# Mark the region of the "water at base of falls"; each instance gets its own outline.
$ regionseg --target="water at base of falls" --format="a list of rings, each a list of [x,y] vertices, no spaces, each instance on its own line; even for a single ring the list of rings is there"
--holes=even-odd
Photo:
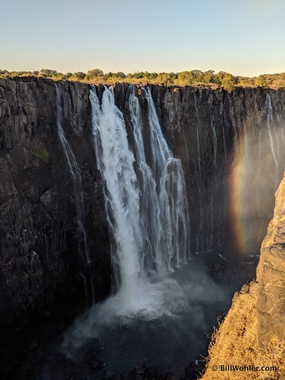
[[[43,334],[44,361],[39,360],[36,364],[40,366],[39,372],[31,379],[44,380],[64,380],[68,379],[79,380],[111,380],[115,374],[115,379],[137,379],[145,368],[148,378],[163,379],[165,370],[173,375],[180,376],[184,379],[193,378],[183,374],[191,368],[192,362],[200,359],[198,373],[203,369],[203,359],[207,354],[207,349],[214,325],[217,325],[217,316],[223,315],[229,308],[233,294],[245,283],[254,277],[255,265],[250,262],[236,262],[232,264],[218,256],[228,257],[229,252],[220,250],[193,256],[190,265],[182,266],[170,275],[168,284],[175,283],[174,289],[179,289],[179,294],[183,296],[185,302],[179,305],[187,305],[186,309],[181,309],[174,308],[172,313],[156,315],[144,314],[142,310],[138,313],[131,312],[123,315],[118,298],[116,315],[112,303],[116,297],[96,305],[79,317],[72,327],[64,333],[64,337],[59,336],[47,346],[47,334]],[[173,294],[170,287],[164,286],[164,300],[173,299]],[[35,332],[36,342],[40,340],[39,335],[45,332],[41,323]],[[57,335],[62,329],[62,320],[56,327]],[[40,344],[35,350],[41,355],[43,348]],[[129,374],[135,372],[134,367],[138,370],[137,375]]]
[[[141,313],[155,315],[164,314],[167,309],[163,296],[164,286],[174,289],[176,285],[167,275],[186,262],[189,257],[189,243],[190,227],[185,182],[180,160],[173,157],[163,136],[149,89],[143,89],[143,96],[148,106],[145,121],[149,133],[150,159],[146,158],[143,130],[143,117],[134,86],[130,86],[128,93],[128,110],[130,117],[130,131],[132,135],[133,147],[129,143],[124,116],[115,105],[113,89],[105,88],[100,106],[95,87],[90,89],[90,96],[94,142],[98,168],[105,181],[104,191],[109,228],[113,241],[112,257],[117,289],[117,294],[106,301],[105,306],[110,305],[115,314]],[[174,297],[177,309],[183,301],[176,293]],[[169,313],[175,308],[171,305]]]
[[[143,289],[145,302],[143,308],[138,301],[137,308],[130,308],[130,304],[123,299],[120,293],[111,297],[101,304],[94,306],[78,319],[74,325],[65,335],[61,350],[73,363],[81,363],[86,354],[96,348],[96,354],[105,365],[104,369],[107,375],[118,374],[126,375],[137,363],[145,363],[149,367],[157,367],[159,371],[169,371],[174,374],[183,374],[183,369],[189,362],[206,354],[213,326],[216,322],[217,315],[221,314],[230,305],[231,295],[229,291],[216,284],[205,273],[205,269],[198,260],[194,258],[191,263],[180,268],[165,279],[158,280],[147,289]]]
[[[233,293],[244,283],[253,278],[255,265],[248,261],[241,264],[228,259],[232,253],[232,247],[209,252],[202,252],[189,260],[189,220],[184,178],[180,161],[174,158],[164,139],[149,89],[142,89],[142,98],[138,98],[135,88],[131,86],[127,92],[128,100],[124,110],[125,118],[116,106],[112,89],[105,88],[100,105],[95,88],[91,88],[90,97],[96,161],[104,182],[106,210],[112,242],[111,251],[115,280],[114,291],[108,299],[94,306],[79,317],[64,335],[63,343],[52,352],[44,367],[42,380],[89,379],[104,380],[113,374],[126,376],[137,363],[144,363],[149,367],[156,367],[159,373],[168,371],[175,375],[183,375],[184,367],[193,360],[206,356],[210,337],[218,316],[228,310]],[[214,158],[217,154],[215,122],[212,126]],[[214,226],[213,206],[214,200],[211,196],[209,225]],[[213,232],[206,237],[208,246],[212,246]],[[253,269],[247,277],[243,277],[246,271]],[[201,158],[198,150],[198,167]],[[201,142],[197,134],[197,146]],[[223,281],[228,275],[228,283]],[[201,232],[204,225],[200,224]]]
[[[145,119],[149,129],[150,158],[147,158],[144,150],[143,117],[134,88],[130,87],[128,93],[128,103],[134,146],[132,151],[129,145],[123,116],[114,103],[114,96],[112,90],[106,88],[100,106],[95,90],[91,88],[90,97],[93,115],[93,126],[95,147],[98,167],[105,181],[106,207],[110,231],[114,240],[112,255],[117,288],[115,293],[102,303],[94,306],[78,319],[65,335],[61,350],[73,363],[81,363],[95,347],[100,358],[106,365],[106,374],[125,374],[139,361],[177,374],[183,372],[183,366],[201,354],[205,355],[210,333],[218,315],[225,310],[225,303],[231,300],[227,292],[213,282],[205,273],[197,259],[189,260],[189,220],[184,179],[180,161],[173,157],[163,137],[149,89],[143,90],[148,113]]]

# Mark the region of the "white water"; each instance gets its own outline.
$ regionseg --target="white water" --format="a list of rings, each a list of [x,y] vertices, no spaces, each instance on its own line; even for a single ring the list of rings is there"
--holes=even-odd
[[[279,167],[278,162],[276,157],[275,148],[272,135],[271,128],[271,123],[273,120],[273,113],[270,95],[268,93],[266,96],[267,116],[267,126],[269,138],[270,146],[273,158],[275,163],[276,169],[276,188],[277,190],[279,171]],[[278,143],[279,145],[278,139],[276,139],[276,144],[278,149]]]
[[[223,140],[224,153],[225,159],[226,164],[228,160],[227,146],[226,142],[225,127],[224,123],[222,123]]]
[[[200,139],[199,135],[200,123],[199,113],[197,101],[197,96],[195,92],[194,95],[194,100],[196,116],[197,123],[196,126],[196,131],[197,149],[197,162],[198,168],[199,182],[201,182],[201,154]]]
[[[143,89],[143,95],[148,105],[148,116],[147,121],[150,134],[151,166],[147,163],[143,139],[143,124],[140,106],[134,88],[130,86],[128,103],[134,152],[129,145],[125,122],[122,114],[115,104],[113,90],[105,88],[100,106],[95,87],[90,89],[90,96],[94,141],[98,167],[105,182],[105,192],[106,206],[109,225],[114,241],[113,256],[114,270],[119,285],[115,296],[109,298],[102,307],[108,309],[110,314],[119,315],[140,313],[149,318],[164,314],[169,314],[187,305],[184,296],[179,294],[179,286],[168,274],[182,263],[186,263],[189,253],[189,220],[184,179],[180,160],[173,158],[162,133],[149,89]]]
[[[212,112],[211,113],[211,127],[213,135],[213,152],[214,166],[216,169],[217,165],[217,135],[215,127],[214,118],[214,116]]]
[[[194,93],[194,99],[196,122],[197,122],[196,127],[196,131],[197,151],[197,155],[198,177],[197,184],[198,188],[199,210],[199,227],[198,232],[196,235],[196,251],[199,252],[200,244],[200,239],[202,235],[203,229],[203,208],[202,204],[201,185],[202,187],[201,181],[202,177],[201,166],[201,154],[200,139],[199,135],[200,125],[199,111],[197,101],[197,96],[195,91]]]
[[[159,217],[160,215],[159,226],[159,231],[156,232],[159,237],[159,243],[158,250],[160,253],[160,257],[164,256],[164,259],[167,265],[168,270],[172,270],[174,266],[178,266],[182,263],[186,263],[187,258],[189,258],[189,247],[190,225],[188,213],[188,208],[184,175],[180,160],[173,157],[162,134],[155,108],[149,89],[147,89],[145,93],[149,108],[149,124],[151,139],[150,139],[153,162],[152,170],[156,184],[158,199]],[[148,196],[155,200],[155,194],[149,192]],[[153,229],[157,225],[153,222]],[[149,223],[148,218],[145,223]]]

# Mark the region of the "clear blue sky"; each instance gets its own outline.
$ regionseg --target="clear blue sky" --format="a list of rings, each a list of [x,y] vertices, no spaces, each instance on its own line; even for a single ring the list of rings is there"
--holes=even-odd
[[[237,75],[246,75],[251,76],[267,73],[285,72],[285,0],[45,0],[0,0],[0,69],[15,70],[39,70],[43,68],[55,69],[62,72],[87,71],[94,68],[101,68],[104,72],[113,71],[133,72],[137,71],[174,72],[193,69],[227,71]]]

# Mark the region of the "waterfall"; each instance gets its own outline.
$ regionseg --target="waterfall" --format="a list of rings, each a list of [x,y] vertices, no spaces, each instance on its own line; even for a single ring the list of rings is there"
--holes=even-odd
[[[189,258],[189,220],[184,177],[180,160],[173,157],[163,136],[149,88],[143,89],[142,96],[148,104],[148,113],[147,122],[150,134],[151,166],[147,163],[144,143],[142,113],[138,98],[135,93],[135,88],[131,85],[128,90],[128,100],[127,104],[130,117],[131,140],[134,147],[130,146],[126,129],[126,123],[122,114],[115,104],[113,89],[105,88],[100,106],[95,87],[90,88],[90,99],[92,111],[92,122],[97,165],[105,182],[104,190],[109,227],[114,240],[114,248],[112,254],[115,274],[119,284],[118,293],[122,301],[130,308],[147,309],[146,303],[149,295],[145,293],[145,289],[158,290],[157,279],[167,278],[169,273]],[[159,299],[155,301],[150,301],[155,308],[159,308]]]
[[[196,93],[194,93],[194,97],[196,116],[197,123],[196,128],[196,132],[197,150],[197,162],[198,168],[199,182],[201,182],[201,152],[200,141],[199,132],[200,128],[199,117],[199,112],[197,102],[197,97]]]
[[[211,106],[210,120],[211,128],[213,136],[213,163],[215,173],[213,174],[212,187],[212,191],[210,197],[210,224],[209,229],[208,244],[207,249],[212,251],[213,247],[213,243],[214,225],[214,209],[213,205],[214,199],[214,195],[217,190],[216,186],[217,188],[216,172],[218,168],[217,165],[218,140],[217,137],[216,126],[214,112],[214,105]]]
[[[137,282],[141,272],[139,255],[142,249],[143,237],[141,233],[139,217],[139,192],[136,174],[134,168],[134,156],[129,148],[123,115],[115,105],[113,92],[106,88],[103,95],[102,104],[101,109],[94,89],[90,93],[90,99],[92,107],[92,118],[95,147],[97,155],[97,165],[106,183],[105,196],[109,226],[115,242],[116,247],[113,253],[113,260],[116,264],[122,291],[131,301],[135,301],[136,294],[132,291],[138,287]]]
[[[214,120],[213,110],[211,108],[211,114],[210,119],[211,123],[211,127],[213,135],[213,154],[214,166],[216,169],[217,163],[217,137],[215,125]]]
[[[199,251],[200,246],[199,242],[200,243],[199,239],[202,233],[203,227],[203,212],[202,199],[201,188],[202,184],[201,181],[202,177],[201,166],[201,154],[200,139],[199,132],[200,128],[199,109],[198,111],[197,96],[195,91],[194,94],[194,101],[195,109],[196,123],[197,121],[196,127],[196,131],[197,153],[197,157],[198,175],[197,182],[198,188],[199,210],[199,228],[197,232],[196,233],[196,250]]]
[[[184,175],[180,159],[177,159],[173,157],[162,134],[152,97],[148,87],[145,93],[149,108],[149,125],[151,138],[150,140],[154,166],[152,170],[156,179],[160,220],[159,243],[159,251],[168,255],[166,259],[168,269],[172,270],[173,265],[178,266],[182,263],[186,263],[187,254],[189,258],[189,241],[190,231],[187,231],[190,225],[189,221],[186,189]]]
[[[273,158],[275,163],[276,169],[276,182],[275,187],[277,190],[279,175],[279,167],[275,152],[273,139],[271,129],[271,123],[273,120],[273,113],[270,95],[267,93],[266,97],[267,115],[267,126],[269,139],[270,145],[271,150]],[[277,138],[276,140],[277,144],[277,148],[279,143]]]
[[[85,218],[83,202],[83,197],[81,175],[79,167],[76,160],[75,156],[69,143],[66,138],[64,131],[62,127],[62,117],[61,96],[59,88],[55,83],[56,99],[56,104],[57,130],[60,142],[61,143],[71,176],[75,198],[76,211],[78,231],[81,236],[79,242],[80,249],[84,252],[89,270],[91,279],[91,287],[93,304],[95,302],[94,295],[93,283],[92,278],[92,272],[90,268],[91,261],[87,243],[87,237],[85,229]]]

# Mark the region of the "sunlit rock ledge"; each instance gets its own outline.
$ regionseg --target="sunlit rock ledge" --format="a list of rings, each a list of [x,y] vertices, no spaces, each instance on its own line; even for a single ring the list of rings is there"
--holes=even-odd
[[[272,380],[284,378],[285,374],[285,365],[284,361],[285,353],[285,175],[276,193],[274,215],[268,227],[268,232],[262,243],[260,259],[257,269],[257,280],[243,286],[241,290],[234,295],[232,305],[223,322],[213,335],[209,348],[209,356],[205,374],[201,376],[203,380],[244,379],[268,379]],[[245,366],[259,367],[259,370],[243,370],[231,371],[227,366]]]
[[[261,344],[265,345],[274,333],[285,341],[285,178],[284,176],[276,193],[276,200],[273,218],[269,224],[267,234],[262,243],[260,260],[257,269],[257,280],[259,284],[259,289],[257,301],[257,307],[259,326],[259,340]]]

